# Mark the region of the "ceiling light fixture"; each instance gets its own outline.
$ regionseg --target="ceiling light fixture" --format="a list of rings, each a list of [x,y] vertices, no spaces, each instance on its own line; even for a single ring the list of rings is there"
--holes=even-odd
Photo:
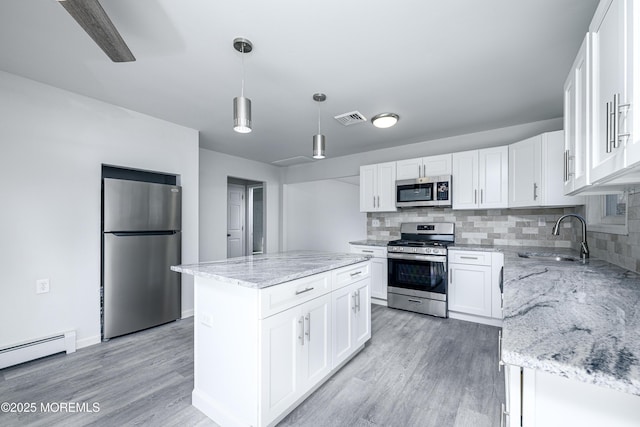
[[[372,124],[376,127],[381,128],[388,128],[394,126],[398,122],[399,118],[398,114],[392,113],[382,113],[374,116],[371,120]]]
[[[248,133],[252,131],[251,124],[251,100],[244,97],[244,54],[251,52],[253,48],[252,44],[249,40],[242,38],[237,38],[233,40],[233,45],[236,50],[242,54],[242,73],[241,96],[234,98],[233,103],[234,125],[233,130],[239,133]]]
[[[315,100],[318,104],[318,134],[313,136],[313,159],[325,159],[325,153],[326,141],[325,136],[321,133],[320,110],[320,104],[326,100],[326,95],[321,93],[317,93],[313,95],[314,102]]]

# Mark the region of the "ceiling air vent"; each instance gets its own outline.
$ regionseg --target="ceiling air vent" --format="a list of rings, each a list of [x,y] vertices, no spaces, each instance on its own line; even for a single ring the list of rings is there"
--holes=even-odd
[[[277,166],[283,167],[306,163],[315,161],[311,158],[306,156],[297,156],[295,157],[278,160],[271,162],[273,164]]]
[[[367,121],[366,117],[357,111],[352,111],[354,112],[345,113],[334,117],[337,121],[341,123],[342,125],[347,126]]]

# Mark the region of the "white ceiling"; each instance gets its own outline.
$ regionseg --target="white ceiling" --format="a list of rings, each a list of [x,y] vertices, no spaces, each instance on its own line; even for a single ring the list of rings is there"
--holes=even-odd
[[[268,163],[287,158],[311,155],[312,136],[317,130],[318,105],[311,99],[314,92],[325,92],[328,100],[321,105],[322,131],[327,137],[327,158],[558,117],[562,116],[562,85],[596,7],[597,0],[153,0],[100,0],[138,61],[113,64],[55,0],[1,0],[0,5],[0,69],[199,130],[201,147]],[[253,133],[240,135],[232,131],[232,99],[240,94],[242,55],[233,49],[232,42],[237,36],[251,39],[255,51],[245,55],[245,95],[253,101]],[[380,112],[395,112],[402,118],[394,128],[377,129],[369,122],[343,127],[332,116],[356,110],[369,118]]]

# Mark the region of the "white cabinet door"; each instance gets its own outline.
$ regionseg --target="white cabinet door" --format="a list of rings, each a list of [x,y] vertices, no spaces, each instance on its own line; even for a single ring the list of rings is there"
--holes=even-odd
[[[360,212],[385,211],[396,211],[395,200],[396,162],[389,162],[380,164],[363,166],[360,167]]]
[[[377,170],[377,165],[360,166],[360,211],[365,212],[374,211],[375,209],[377,190],[377,179],[378,175]]]
[[[592,101],[591,96],[591,33],[587,33],[577,54],[564,86],[564,124],[565,138],[563,159],[564,163],[563,169],[564,173],[564,194],[569,194],[583,189],[590,185],[589,173],[591,136],[591,119],[590,106]]]
[[[267,424],[277,417],[301,396],[315,385],[331,371],[331,294],[326,294],[313,300],[261,320],[262,372],[262,398],[263,416]]]
[[[332,335],[332,365],[334,368],[339,365],[350,356],[355,348],[354,336],[352,332],[354,328],[353,323],[355,319],[354,314],[356,310],[356,306],[355,301],[352,295],[352,287],[348,286],[332,292],[332,314],[333,318]]]
[[[422,159],[423,163],[423,176],[429,176],[452,175],[452,154],[445,154],[441,155],[425,157]]]
[[[399,180],[415,179],[422,176],[423,167],[423,163],[422,158],[416,158],[412,159],[409,159],[396,162],[396,179]]]
[[[565,180],[566,151],[564,153],[564,131],[556,131],[543,134],[509,145],[509,207],[562,206],[569,206],[583,203],[582,197],[564,196]]]
[[[505,405],[503,414],[500,416],[504,417],[504,425],[507,427],[521,427],[521,403],[522,399],[521,392],[521,382],[520,367],[506,364],[504,367],[505,389]]]
[[[449,310],[469,314],[490,317],[492,313],[491,306],[491,266],[472,265],[462,264],[449,264],[450,278],[448,295],[449,301]]]
[[[633,78],[627,74],[630,61],[629,38],[626,31],[632,0],[602,0],[590,28],[593,33],[593,134],[591,154],[591,168],[590,175],[592,182],[608,178],[625,167],[624,148],[627,139],[619,135],[628,131],[626,116],[627,110],[618,106],[631,102],[627,82]]]
[[[564,427],[569,426],[592,427],[612,426],[621,427],[637,427],[640,416],[640,396],[615,390],[602,386],[565,378],[559,375],[537,370],[505,364],[506,427]]]
[[[496,208],[507,207],[508,169],[508,147],[498,147],[489,149],[475,150],[453,154],[452,180],[453,190],[453,209]]]
[[[388,262],[386,258],[371,258],[371,297],[387,301]]]
[[[491,254],[491,317],[495,319],[503,319],[503,297],[502,286],[504,274],[504,254],[500,252],[495,252]]]
[[[353,324],[354,330],[353,334],[354,336],[355,348],[358,348],[371,338],[371,315],[370,290],[369,281],[365,280],[354,283],[352,292],[355,296],[356,305],[356,309],[354,313],[354,320]]]
[[[370,280],[364,279],[332,292],[332,314],[334,319],[332,329],[332,363],[333,369],[351,356],[355,350],[365,343],[371,337],[370,322],[371,315],[370,296]]]
[[[452,203],[453,209],[472,209],[478,207],[478,150],[453,153],[452,181],[452,195],[453,199]]]
[[[301,343],[304,338],[304,320],[298,307],[295,307],[262,320],[261,325],[261,350],[262,360],[261,364],[262,404],[262,416],[265,421],[265,425],[272,421],[297,400],[300,395],[299,383],[300,347]]]
[[[479,207],[487,209],[492,208],[504,208],[508,206],[508,146],[479,150],[478,152],[479,166],[478,170],[479,176]]]
[[[430,176],[451,175],[452,173],[452,154],[445,154],[443,155],[431,156],[420,158],[408,159],[396,162],[396,179],[399,180],[413,179]]]
[[[310,389],[329,373],[332,370],[330,333],[331,327],[331,296],[328,294],[304,304],[301,308],[301,313],[303,317],[304,339],[300,341],[301,358],[300,375],[300,390],[303,394]]]
[[[378,202],[377,211],[396,211],[395,200],[396,162],[389,162],[378,165]]]
[[[564,191],[564,131],[557,131],[553,132],[548,132],[541,135],[541,179],[539,187],[539,198],[541,206],[568,206],[584,204],[584,197],[574,196],[565,196]]]
[[[540,135],[509,145],[508,149],[509,151],[509,207],[524,207],[540,205],[539,196],[540,190],[539,186],[541,181],[541,156],[542,152],[541,141],[541,136]]]

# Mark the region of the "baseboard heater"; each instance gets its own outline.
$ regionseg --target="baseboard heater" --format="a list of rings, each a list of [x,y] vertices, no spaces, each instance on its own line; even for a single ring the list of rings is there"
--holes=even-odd
[[[76,335],[75,331],[69,331],[61,334],[40,339],[8,347],[0,350],[0,369],[15,365],[61,352],[72,353],[76,351]]]

